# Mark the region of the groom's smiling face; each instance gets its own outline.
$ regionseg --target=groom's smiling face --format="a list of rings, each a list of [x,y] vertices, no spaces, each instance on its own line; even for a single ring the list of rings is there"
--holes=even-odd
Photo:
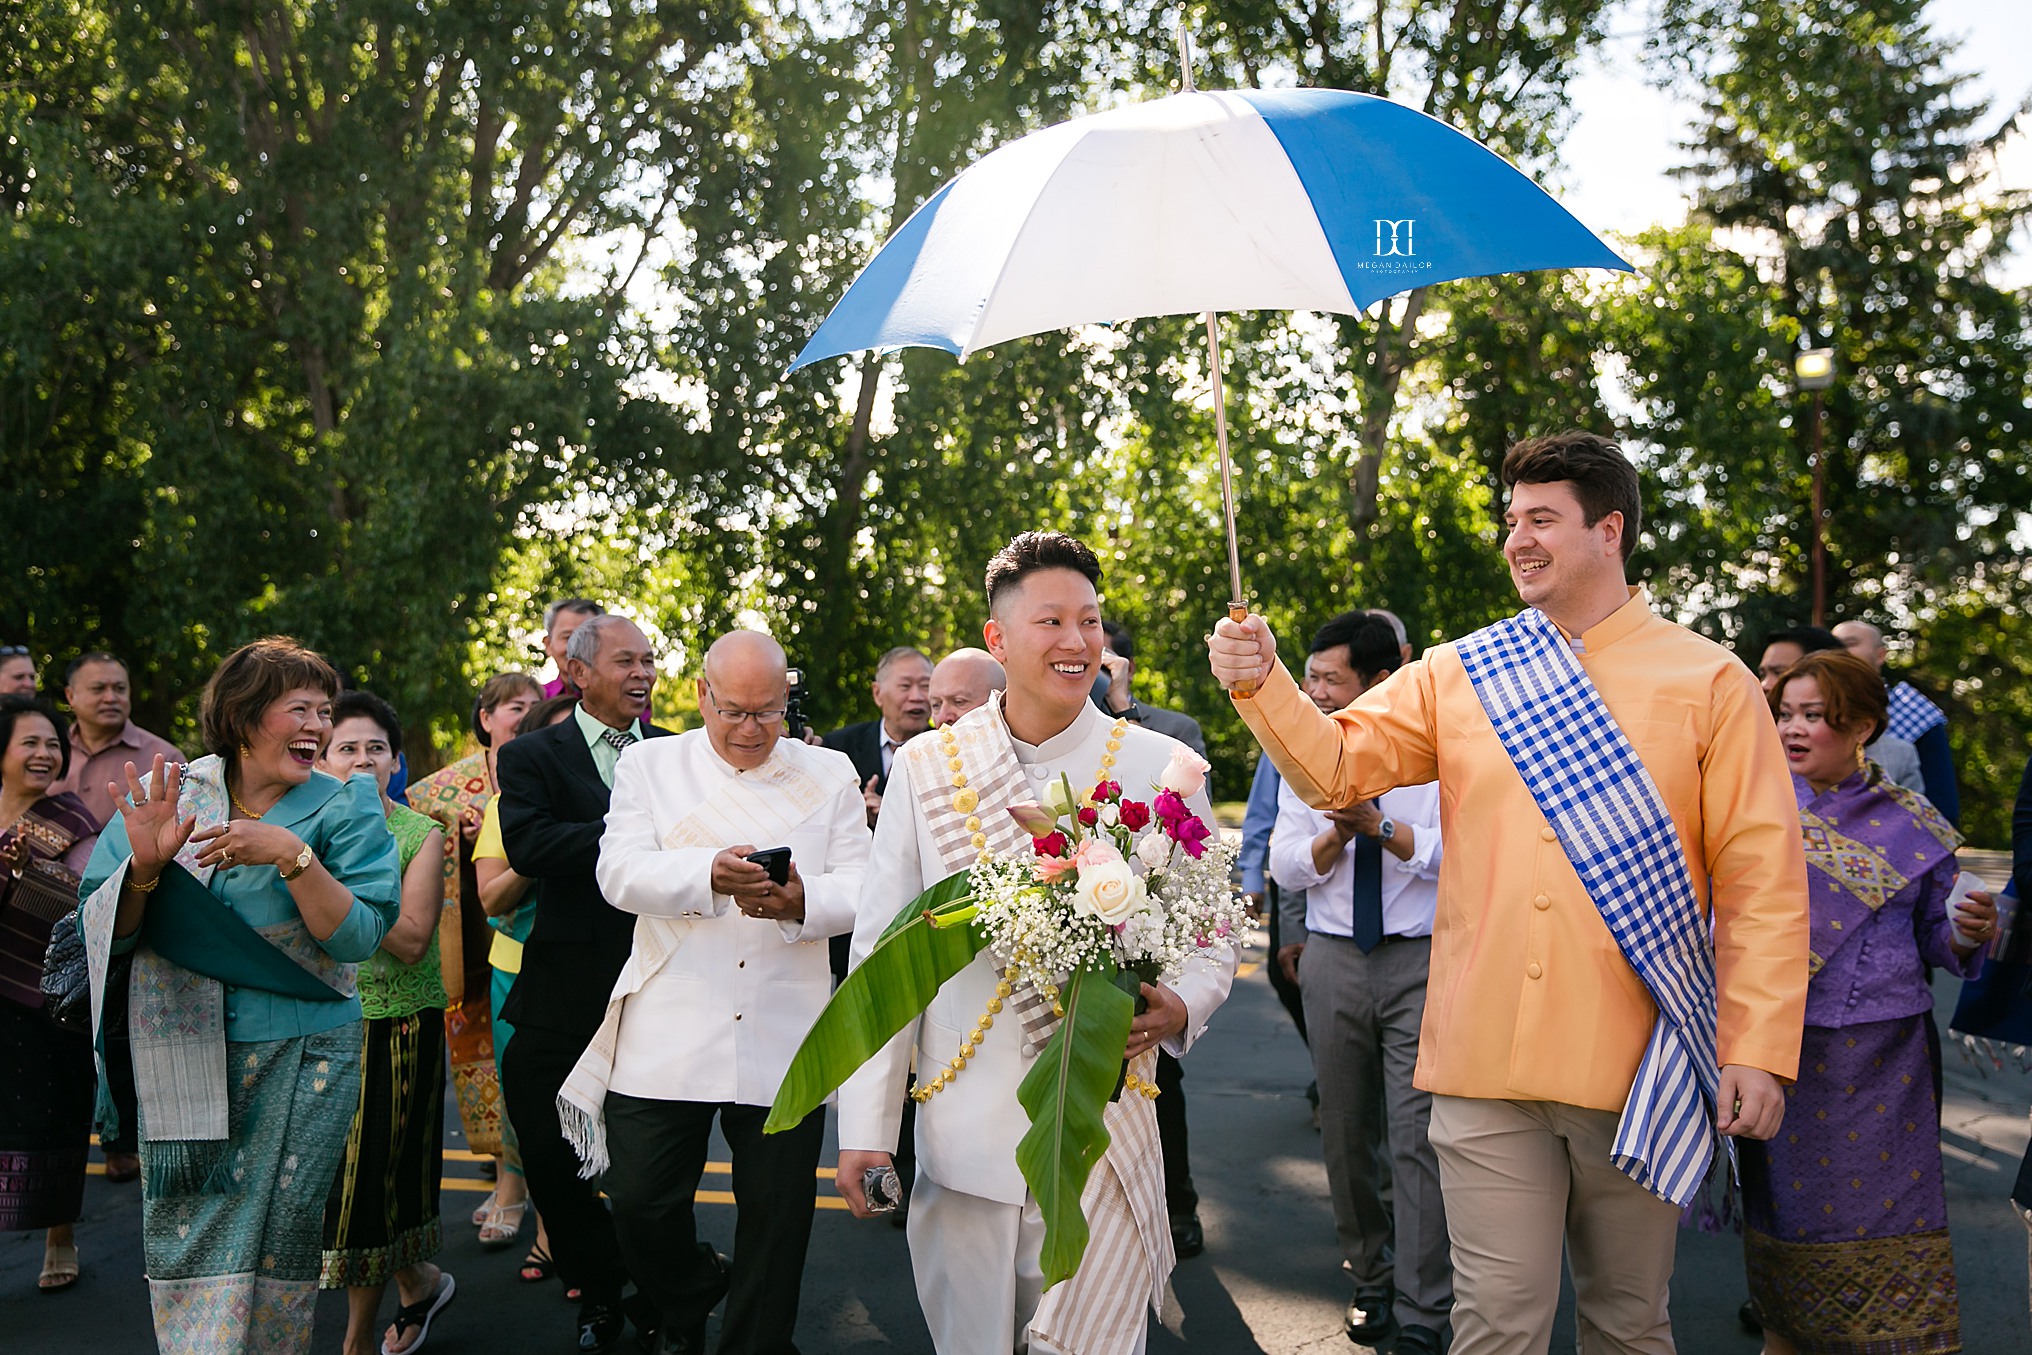
[[[1073,708],[1087,699],[1097,674],[1104,640],[1097,594],[1092,582],[1072,569],[1046,568],[1027,575],[999,599],[985,632],[990,652],[1004,665],[1011,688],[1023,688],[1052,703]]]

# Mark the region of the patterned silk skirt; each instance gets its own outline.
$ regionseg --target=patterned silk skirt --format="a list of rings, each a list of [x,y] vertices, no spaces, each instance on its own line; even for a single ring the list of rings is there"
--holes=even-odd
[[[1768,1329],[1790,1338],[1807,1355],[1931,1355],[1962,1350],[1956,1284],[1945,1209],[1932,1057],[1924,1015],[1840,1028],[1805,1027],[1798,1081],[1788,1089],[1784,1125],[1770,1143],[1740,1141],[1749,1287]]]
[[[85,1036],[57,1026],[42,1013],[0,996],[0,1232],[43,1229],[77,1220],[81,1211],[95,1095],[96,1078],[90,1042]]]
[[[266,1355],[309,1350],[322,1256],[323,1215],[359,1096],[362,1023],[356,1020],[318,1034],[282,1040],[227,1044],[230,1191],[143,1199],[144,1256],[159,1355]],[[149,1152],[144,1114],[142,1153],[145,1169]]]
[[[443,1248],[439,1200],[442,1159],[445,1037],[441,1010],[429,1008],[407,1016],[369,1018],[365,1023],[359,1104],[325,1208],[322,1288],[382,1285],[398,1270],[434,1257]]]

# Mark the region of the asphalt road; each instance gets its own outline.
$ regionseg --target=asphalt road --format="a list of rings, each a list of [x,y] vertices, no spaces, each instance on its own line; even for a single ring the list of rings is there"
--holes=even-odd
[[[1310,1076],[1305,1051],[1253,962],[1186,1067],[1194,1167],[1208,1243],[1206,1255],[1180,1264],[1174,1283],[1183,1320],[1151,1332],[1152,1355],[1286,1355],[1290,1352],[1353,1352],[1339,1325],[1349,1288],[1339,1269],[1318,1146],[1303,1091]],[[2027,1232],[2006,1199],[2026,1138],[2032,1080],[2014,1068],[1985,1077],[1950,1048],[1943,1139],[1967,1351],[2028,1350]],[[140,1255],[138,1186],[113,1186],[94,1175],[79,1230],[84,1276],[71,1292],[45,1298],[35,1291],[41,1236],[0,1233],[0,1353],[147,1352],[152,1344]],[[842,1210],[823,1180],[797,1335],[805,1355],[930,1355],[902,1233],[881,1222],[857,1222]],[[486,1188],[453,1132],[444,1203],[448,1244],[440,1261],[458,1278],[459,1296],[436,1323],[426,1347],[437,1355],[573,1350],[574,1312],[555,1282],[535,1287],[517,1282],[514,1251],[483,1253],[465,1219]],[[1744,1295],[1740,1239],[1683,1233],[1671,1304],[1680,1351],[1754,1355],[1760,1343],[1736,1327],[1735,1312]],[[734,1217],[723,1174],[706,1178],[715,1198],[700,1208],[702,1234],[729,1246]],[[314,1351],[338,1351],[344,1320],[343,1295],[322,1297]],[[1553,1338],[1556,1351],[1574,1349],[1570,1295]]]

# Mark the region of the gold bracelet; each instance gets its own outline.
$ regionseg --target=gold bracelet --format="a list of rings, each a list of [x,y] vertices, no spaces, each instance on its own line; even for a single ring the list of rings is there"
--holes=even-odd
[[[154,891],[162,883],[162,875],[160,871],[154,879],[145,884],[140,883],[134,876],[131,867],[126,882],[136,893],[146,894]]]

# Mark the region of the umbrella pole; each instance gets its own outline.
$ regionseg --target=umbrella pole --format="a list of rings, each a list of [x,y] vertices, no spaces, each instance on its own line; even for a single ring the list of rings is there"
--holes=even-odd
[[[1229,617],[1238,623],[1247,620],[1248,610],[1242,591],[1236,531],[1232,465],[1229,451],[1225,411],[1225,395],[1217,311],[1205,314],[1207,342],[1212,384],[1227,552],[1231,589]],[[1176,31],[1181,65],[1181,89],[1188,93],[1195,91],[1189,24],[1185,8],[1181,7]],[[1253,680],[1246,680],[1229,687],[1230,694],[1237,699],[1252,698],[1258,686]]]
[[[1232,466],[1225,413],[1225,392],[1217,312],[1207,312],[1205,318],[1213,397],[1227,553],[1231,590],[1229,617],[1237,622],[1246,621],[1248,610],[1242,589],[1235,519],[1235,503]],[[1232,696],[1243,699],[1253,697],[1257,684],[1253,681],[1243,681],[1228,688]]]

